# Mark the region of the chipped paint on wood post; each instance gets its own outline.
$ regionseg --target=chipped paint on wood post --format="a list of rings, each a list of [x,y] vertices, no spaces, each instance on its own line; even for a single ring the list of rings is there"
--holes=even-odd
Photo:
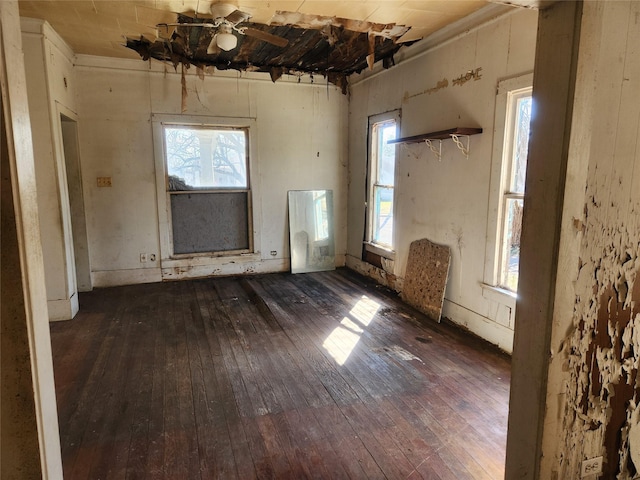
[[[606,478],[613,478],[618,474],[623,474],[622,478],[633,477],[640,469],[630,457],[629,430],[638,423],[638,366],[640,355],[636,345],[640,345],[640,282],[635,281],[639,270],[638,247],[639,231],[632,235],[625,228],[605,227],[603,223],[611,211],[596,202],[587,206],[586,216],[587,226],[582,244],[583,251],[591,251],[591,256],[583,264],[577,279],[578,287],[572,331],[566,339],[566,367],[568,371],[563,428],[565,435],[560,461],[561,472],[578,472],[582,460],[600,455],[605,457],[604,473]]]
[[[640,191],[638,135],[640,127],[640,105],[637,101],[637,93],[640,89],[640,3],[630,2],[585,2],[582,18],[579,65],[577,74],[574,117],[569,150],[568,187],[565,203],[573,201],[573,206],[565,206],[561,250],[558,271],[558,297],[564,305],[556,305],[549,374],[549,385],[558,384],[547,395],[546,435],[544,457],[549,464],[540,478],[579,479],[583,461],[602,456],[604,461],[602,478],[632,479],[640,472],[640,386],[638,376],[640,357],[640,257]]]

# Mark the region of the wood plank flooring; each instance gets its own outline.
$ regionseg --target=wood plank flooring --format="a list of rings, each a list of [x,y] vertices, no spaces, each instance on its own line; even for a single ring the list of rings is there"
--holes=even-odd
[[[402,303],[396,296],[345,269],[304,275],[275,274],[236,278],[219,278],[103,289],[80,295],[81,312],[73,321],[51,324],[52,341],[65,479],[350,479],[503,479],[510,370],[509,359],[451,326],[434,324]]]

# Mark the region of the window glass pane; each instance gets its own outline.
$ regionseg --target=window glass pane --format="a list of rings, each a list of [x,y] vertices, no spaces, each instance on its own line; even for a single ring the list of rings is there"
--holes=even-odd
[[[532,96],[518,98],[516,103],[515,122],[513,157],[513,176],[510,188],[511,192],[524,193],[526,170],[530,128]]]
[[[380,124],[377,133],[379,142],[377,151],[379,156],[378,161],[378,184],[385,185],[394,185],[395,155],[396,145],[386,143],[396,138],[396,125],[394,121]]]
[[[506,199],[506,206],[507,216],[505,241],[503,259],[501,286],[513,291],[517,291],[519,270],[520,242],[520,237],[522,225],[523,206],[524,202],[522,199]]]
[[[393,229],[393,188],[390,188],[374,186],[374,204],[373,235],[372,242],[392,247]]]
[[[184,127],[165,128],[165,141],[170,190],[188,190],[196,188],[247,188],[246,136],[244,130],[200,129]]]

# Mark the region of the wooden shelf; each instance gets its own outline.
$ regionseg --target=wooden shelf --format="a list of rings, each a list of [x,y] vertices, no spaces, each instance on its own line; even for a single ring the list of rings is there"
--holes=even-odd
[[[420,143],[426,140],[438,140],[449,139],[452,135],[461,136],[468,136],[482,133],[482,128],[457,127],[451,129],[428,133],[414,136],[395,139],[387,142],[389,144],[401,144]]]

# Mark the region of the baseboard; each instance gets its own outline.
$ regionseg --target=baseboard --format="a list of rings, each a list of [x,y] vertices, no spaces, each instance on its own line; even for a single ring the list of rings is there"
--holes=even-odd
[[[155,268],[97,271],[92,272],[93,287],[96,288],[159,282],[166,280],[176,280],[198,278],[213,276],[222,276],[285,272],[290,270],[290,262],[288,258],[279,259],[245,260],[230,259],[225,261],[224,257],[208,263],[203,259],[198,259],[187,266],[184,261],[177,262],[172,260],[165,263],[171,266],[163,268]],[[337,268],[345,265],[345,254],[336,255],[335,263]]]
[[[476,335],[497,346],[504,351],[511,354],[513,349],[513,343],[514,331],[479,314],[457,304],[445,299],[443,307],[443,317],[447,317],[451,322],[468,330]]]
[[[243,262],[232,261],[225,263],[218,263],[206,265],[194,265],[165,268],[162,269],[162,280],[176,280],[198,278],[213,276],[224,276],[283,272],[290,270],[290,264],[289,259],[272,259],[266,260]]]
[[[63,321],[72,319],[78,313],[79,309],[78,295],[75,292],[70,299],[66,299],[48,300],[47,303],[49,319],[50,322]]]
[[[358,258],[347,254],[346,257],[346,267],[364,276],[371,278],[380,284],[398,292],[402,291],[402,281],[403,279],[385,271]]]
[[[92,272],[92,281],[94,288],[107,287],[158,282],[162,281],[161,268],[145,268],[143,269],[130,269],[122,270],[96,271]]]

